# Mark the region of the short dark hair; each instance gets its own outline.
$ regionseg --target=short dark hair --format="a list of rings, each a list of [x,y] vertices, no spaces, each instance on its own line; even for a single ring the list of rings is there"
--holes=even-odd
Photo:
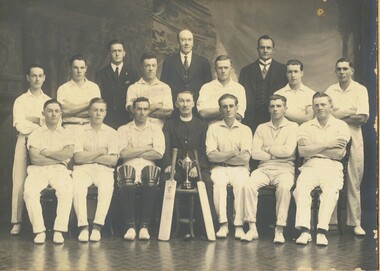
[[[181,29],[177,34],[177,40],[179,43],[179,36],[181,32],[186,30],[192,33],[194,39],[194,34],[192,30],[193,29],[187,28],[183,28],[185,29]]]
[[[230,60],[232,66],[232,61],[230,57],[227,55],[219,55],[215,60],[214,64],[216,68],[216,63],[219,61]]]
[[[282,96],[283,95],[273,94],[275,95],[271,95],[269,98],[268,106],[270,105],[270,101],[279,100],[281,100],[284,104],[285,107],[287,103],[287,101],[286,97]]]
[[[55,99],[51,99],[47,100],[44,104],[43,107],[44,111],[48,105],[51,104],[58,104],[61,109],[62,109],[62,106],[60,102],[59,102]]]
[[[264,39],[265,40],[271,40],[272,42],[273,48],[275,47],[275,43],[274,41],[269,35],[265,34],[261,36],[260,36],[257,42],[257,47],[259,47],[260,40]]]
[[[133,102],[133,108],[135,108],[136,104],[136,103],[141,102],[148,102],[148,103],[150,107],[150,103],[148,98],[144,97],[140,97],[136,98]]]
[[[286,66],[293,65],[298,65],[300,66],[300,70],[303,71],[303,67],[304,67],[302,62],[300,60],[296,59],[293,59],[289,60],[286,64]]]
[[[125,43],[122,41],[118,39],[114,39],[110,41],[107,46],[108,50],[110,50],[112,45],[116,44],[120,44],[122,45],[124,50],[125,50]]]
[[[329,101],[331,103],[332,103],[332,99],[331,98],[328,94],[321,92],[316,92],[313,96],[312,101],[314,101],[314,99],[318,98],[322,98],[326,97]]]
[[[221,102],[226,99],[233,99],[235,101],[235,105],[238,105],[238,98],[235,96],[231,94],[227,93],[223,95],[218,99],[218,104],[220,108],[221,106]]]
[[[154,53],[150,52],[147,52],[143,54],[140,59],[140,63],[143,64],[144,60],[149,59],[156,59],[158,61],[157,57]]]
[[[39,68],[43,70],[45,75],[45,68],[40,64],[31,64],[27,67],[26,71],[26,75],[30,75],[31,69],[34,68]]]
[[[72,56],[69,61],[69,66],[71,67],[74,61],[77,60],[84,61],[86,66],[87,66],[87,59],[83,56],[78,54],[73,56]]]
[[[349,58],[345,57],[338,59],[335,65],[335,67],[336,67],[338,63],[342,62],[346,62],[349,63],[349,67],[354,68],[354,64]]]
[[[182,91],[178,93],[176,98],[178,99],[179,95],[182,94],[190,94],[193,98],[194,100],[194,95],[191,91],[187,90],[183,90],[185,91]]]
[[[104,99],[99,97],[94,97],[96,98],[91,99],[89,103],[88,108],[91,108],[92,105],[96,103],[102,103],[106,105],[106,109],[107,107],[107,103]]]

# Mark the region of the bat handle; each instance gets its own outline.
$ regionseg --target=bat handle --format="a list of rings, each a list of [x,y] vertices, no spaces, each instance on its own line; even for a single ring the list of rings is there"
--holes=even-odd
[[[198,153],[197,150],[194,150],[195,159],[198,173],[199,177],[199,180],[203,180],[202,176],[201,175],[201,170],[198,157]]]
[[[177,156],[178,150],[177,148],[173,148],[172,154],[171,169],[170,175],[170,179],[173,180],[175,171],[175,168]]]

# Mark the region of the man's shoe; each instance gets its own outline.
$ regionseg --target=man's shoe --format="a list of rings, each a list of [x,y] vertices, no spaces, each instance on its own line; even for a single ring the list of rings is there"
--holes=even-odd
[[[241,239],[245,234],[245,233],[242,226],[236,226],[235,229],[235,239]]]
[[[82,229],[78,237],[78,240],[81,242],[88,242],[89,240],[89,233],[88,229]]]
[[[134,228],[129,228],[125,234],[124,236],[124,240],[132,241],[135,240],[136,236],[136,232]]]
[[[95,242],[97,242],[101,240],[101,234],[99,230],[95,229],[93,229],[90,236],[90,241]]]
[[[283,235],[283,230],[278,230],[280,229],[276,228],[275,231],[274,243],[283,244],[285,243],[285,239]]]
[[[46,235],[45,232],[40,232],[39,234],[38,232],[34,239],[34,243],[37,244],[44,244],[46,239]]]
[[[147,228],[144,227],[140,229],[139,234],[139,240],[149,240],[150,238],[150,236]]]
[[[18,224],[14,224],[11,230],[10,234],[13,235],[18,235],[20,233],[21,229],[21,223],[16,223]]]
[[[258,239],[259,237],[257,229],[255,223],[250,223],[249,227],[249,231],[241,238],[242,241],[246,241],[249,242],[255,239]]]
[[[219,238],[227,238],[229,232],[228,228],[228,225],[229,224],[225,223],[221,225],[219,230],[216,234],[216,237]]]
[[[300,236],[297,238],[296,243],[299,244],[305,245],[313,240],[312,239],[312,238],[310,233],[308,232],[302,232]]]
[[[362,236],[366,235],[366,233],[361,226],[355,226],[354,229],[354,234],[357,236]]]
[[[56,231],[55,230],[53,237],[53,243],[58,244],[63,244],[64,242],[64,238],[62,234],[62,232]]]
[[[328,241],[325,235],[326,234],[320,233],[318,233],[316,237],[316,244],[322,246],[326,246],[328,245]]]

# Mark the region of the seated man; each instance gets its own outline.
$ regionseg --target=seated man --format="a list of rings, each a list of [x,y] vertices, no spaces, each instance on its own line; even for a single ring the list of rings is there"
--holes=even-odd
[[[114,129],[104,124],[103,122],[107,112],[107,103],[101,98],[93,98],[90,102],[88,107],[90,118],[90,123],[79,127],[76,132],[75,151],[74,156],[75,164],[73,172],[74,190],[74,197],[73,204],[78,220],[78,227],[82,228],[77,240],[82,242],[93,241],[100,241],[101,237],[101,229],[104,224],[113,194],[114,178],[114,167],[117,163],[118,155],[117,135]],[[88,187],[93,184],[98,187],[98,201],[94,221],[94,227],[89,237],[89,231],[87,213],[87,197]]]
[[[167,175],[171,172],[171,157],[173,148],[177,148],[178,150],[174,179],[180,182],[184,182],[186,173],[180,165],[179,167],[178,160],[183,160],[188,155],[192,161],[195,160],[194,151],[196,150],[198,154],[202,177],[205,184],[209,201],[212,216],[216,221],[216,216],[212,198],[213,185],[210,178],[210,164],[207,158],[205,142],[208,124],[193,115],[193,109],[195,105],[193,98],[193,93],[189,91],[184,91],[179,93],[175,104],[179,111],[179,115],[172,118],[165,122],[163,130],[165,137],[165,152],[161,163]],[[196,167],[193,167],[189,173],[190,180],[194,180],[198,181],[199,179]],[[196,217],[201,221],[203,219],[198,207]],[[165,183],[163,180],[160,184],[162,187],[162,191],[164,191]]]
[[[215,123],[210,126],[207,132],[206,141],[206,152],[210,162],[214,162],[214,166],[211,170],[211,179],[214,184],[214,200],[215,208],[218,218],[220,224],[220,228],[216,235],[219,238],[226,238],[228,234],[227,205],[227,184],[233,185],[234,203],[234,209],[235,213],[234,224],[236,228],[235,233],[235,238],[239,239],[244,235],[243,226],[244,221],[243,198],[243,187],[249,176],[248,165],[252,147],[252,133],[249,127],[240,123],[236,118],[238,107],[238,100],[234,95],[228,94],[223,94],[218,101],[220,110],[223,116],[223,120]]]
[[[73,155],[74,145],[73,139],[67,131],[60,124],[61,117],[62,113],[61,106],[56,100],[52,99],[45,102],[42,113],[45,118],[45,125],[37,129],[29,136],[27,146],[29,153],[31,164],[27,169],[28,175],[25,182],[24,193],[24,198],[33,230],[36,235],[33,243],[40,244],[44,243],[46,238],[45,229],[40,199],[40,192],[49,185],[56,190],[57,202],[57,214],[54,225],[54,231],[53,242],[61,244],[65,241],[61,232],[67,232],[69,217],[72,201],[72,180],[70,176],[70,172],[67,168],[67,163]]]
[[[245,241],[251,241],[258,238],[258,234],[256,226],[256,220],[258,197],[258,190],[262,187],[268,185],[274,185],[276,188],[276,214],[277,218],[274,243],[284,243],[283,231],[283,227],[286,226],[288,213],[291,197],[291,189],[294,183],[294,169],[295,154],[297,143],[297,133],[298,125],[294,122],[288,121],[285,117],[286,109],[286,98],[279,95],[274,95],[269,98],[269,110],[271,117],[271,121],[259,125],[255,132],[253,139],[252,158],[260,161],[258,169],[254,170],[244,188],[245,212],[245,220],[249,222],[249,230],[241,239]]]
[[[310,193],[315,187],[319,186],[323,192],[320,196],[320,207],[319,207],[316,245],[327,245],[328,241],[325,234],[327,232],[330,219],[339,198],[339,191],[343,186],[343,167],[340,161],[344,156],[346,145],[350,138],[350,134],[348,126],[345,122],[335,118],[331,114],[333,106],[331,99],[327,94],[321,93],[316,93],[313,97],[313,107],[316,118],[301,125],[298,137],[298,149],[301,157],[304,157],[305,162],[300,169],[301,173],[297,180],[297,184],[294,192],[294,196],[297,207],[295,227],[303,232],[296,241],[297,244],[306,244],[311,241],[310,228],[311,206],[312,199]]]
[[[138,238],[141,240],[149,240],[150,236],[148,231],[149,221],[153,210],[158,189],[157,185],[151,185],[143,183],[141,187],[136,184],[141,182],[141,172],[144,167],[149,166],[155,166],[155,161],[162,158],[165,148],[165,142],[163,132],[157,125],[147,122],[147,118],[150,111],[150,104],[148,99],[144,97],[139,97],[133,101],[133,105],[134,121],[122,126],[118,130],[120,157],[123,161],[123,165],[131,166],[135,169],[136,177],[136,181],[133,185],[119,186],[120,197],[122,201],[123,217],[125,225],[128,229],[124,236],[124,240],[133,240],[136,238],[135,207],[135,193],[141,189],[141,198],[142,202],[140,220],[141,227]]]

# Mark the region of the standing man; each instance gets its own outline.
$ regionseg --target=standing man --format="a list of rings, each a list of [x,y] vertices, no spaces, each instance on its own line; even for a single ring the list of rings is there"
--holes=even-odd
[[[197,103],[198,111],[202,118],[210,123],[211,122],[219,121],[223,119],[222,114],[219,109],[218,103],[218,99],[224,94],[229,93],[237,97],[239,101],[239,106],[238,111],[236,117],[240,122],[243,117],[246,109],[246,101],[245,90],[243,86],[238,83],[231,80],[232,66],[232,62],[229,56],[225,55],[221,55],[216,58],[215,63],[215,70],[217,75],[217,79],[203,85],[200,91],[199,97]]]
[[[287,109],[287,101],[285,97],[278,95],[274,95],[269,98],[269,111],[271,115],[271,121],[259,125],[253,137],[252,158],[260,161],[258,169],[254,170],[244,188],[245,210],[245,221],[249,222],[249,230],[241,239],[245,241],[251,241],[259,237],[256,226],[256,220],[258,197],[258,190],[262,187],[268,185],[274,185],[276,188],[276,214],[277,218],[274,243],[284,243],[283,229],[287,223],[288,211],[291,198],[291,189],[294,185],[295,161],[295,156],[297,144],[297,136],[298,124],[287,120],[285,116]]]
[[[259,59],[245,67],[242,68],[239,78],[239,83],[244,86],[246,92],[247,106],[246,116],[244,120],[244,123],[249,126],[254,133],[259,124],[266,122],[270,120],[270,115],[267,109],[269,98],[275,91],[283,87],[287,84],[286,71],[286,66],[272,59],[272,57],[275,51],[275,44],[273,39],[269,35],[264,35],[258,38],[257,50],[259,55]]]
[[[183,160],[188,155],[191,160],[195,160],[194,151],[197,151],[201,170],[201,174],[206,187],[212,216],[215,221],[216,219],[216,215],[213,200],[213,184],[210,178],[210,164],[206,155],[206,145],[205,147],[206,134],[208,126],[207,123],[194,116],[192,110],[194,106],[193,94],[189,91],[184,91],[179,93],[175,104],[178,109],[180,114],[165,122],[163,130],[165,138],[165,152],[161,162],[166,174],[171,172],[171,158],[173,147],[178,149],[177,160]],[[175,175],[174,179],[178,181],[185,181],[186,176],[184,170],[176,163]],[[190,180],[198,177],[197,169],[194,167],[190,170],[189,174]],[[165,181],[161,182],[162,191],[164,191]],[[198,216],[202,221],[202,216],[200,212]]]
[[[114,180],[113,176],[114,170],[118,157],[118,149],[117,134],[115,130],[103,123],[107,112],[107,103],[101,98],[93,98],[90,102],[88,108],[90,119],[90,123],[79,127],[76,131],[75,149],[74,158],[75,164],[73,172],[74,190],[74,195],[73,204],[78,220],[78,227],[82,228],[77,240],[82,242],[95,241],[100,241],[101,237],[101,229],[104,224],[113,194]],[[94,226],[90,236],[89,231],[87,215],[87,195],[88,187],[93,184],[98,187],[98,201],[94,221]]]
[[[179,46],[180,52],[174,55],[167,57],[164,61],[161,76],[161,80],[169,85],[172,91],[173,103],[175,103],[175,99],[180,91],[189,90],[193,93],[194,100],[196,101],[199,95],[199,91],[202,85],[212,80],[212,77],[210,65],[207,59],[192,52],[194,42],[193,33],[188,29],[183,29],[178,34],[177,39]]]
[[[301,125],[298,136],[298,148],[300,156],[304,158],[305,162],[300,169],[301,172],[298,178],[294,196],[297,208],[295,226],[302,231],[301,235],[296,241],[297,244],[306,244],[311,241],[310,227],[311,211],[311,205],[312,199],[310,194],[313,189],[318,186],[321,188],[320,203],[318,218],[316,245],[328,246],[328,241],[325,235],[329,227],[329,222],[339,197],[339,191],[343,186],[343,167],[340,161],[345,155],[346,145],[350,139],[350,134],[348,126],[345,122],[335,118],[330,114],[333,110],[333,105],[330,97],[326,94],[318,92],[313,97],[313,107],[315,114],[315,118]]]
[[[114,39],[108,45],[108,49],[111,59],[111,63],[98,72],[97,72],[95,80],[101,91],[101,96],[107,103],[108,108],[106,117],[104,123],[115,129],[124,124],[128,123],[131,119],[129,114],[125,108],[126,95],[128,87],[139,79],[137,72],[126,65],[124,61],[126,54],[126,48],[124,43],[120,40]]]
[[[141,240],[150,240],[148,229],[158,190],[157,184],[151,186],[143,182],[141,187],[136,185],[141,182],[142,169],[147,166],[155,166],[155,161],[161,159],[165,150],[165,139],[162,131],[157,125],[153,125],[147,120],[150,110],[149,108],[150,104],[148,99],[144,97],[139,97],[132,102],[135,119],[131,122],[118,128],[120,157],[125,165],[132,166],[135,170],[136,176],[136,180],[134,184],[130,186],[123,186],[119,187],[120,198],[125,200],[122,203],[124,223],[127,230],[124,236],[124,240],[134,240],[136,236],[135,206],[136,194],[141,191],[142,205],[140,209],[140,229],[138,237]]]
[[[303,70],[303,63],[300,61],[295,59],[293,60],[289,60],[286,65],[286,75],[288,80],[288,84],[283,88],[275,92],[275,94],[283,96],[287,99],[287,108],[285,117],[289,120],[298,123],[299,125],[307,121],[312,119],[314,116],[314,112],[312,106],[312,98],[315,93],[315,91],[302,84]]]
[[[325,93],[331,97],[334,105],[332,113],[335,117],[344,121],[349,125],[352,142],[349,160],[348,169],[347,194],[347,225],[353,226],[355,235],[365,235],[365,231],[361,227],[361,200],[360,188],[362,180],[364,167],[364,152],[362,132],[361,127],[367,120],[369,116],[369,111],[368,92],[366,88],[352,79],[354,72],[354,67],[352,62],[347,58],[341,58],[336,63],[336,72],[339,82],[330,86]]]
[[[238,108],[238,99],[234,96],[230,94],[224,94],[218,100],[219,106],[223,116],[223,120],[215,123],[210,126],[207,132],[206,143],[206,152],[210,162],[214,162],[214,166],[211,170],[211,179],[214,184],[214,203],[220,226],[219,231],[215,234],[219,238],[226,238],[228,234],[227,205],[227,184],[233,185],[234,203],[234,211],[235,238],[240,239],[244,234],[243,228],[244,218],[243,186],[248,181],[249,175],[249,160],[251,155],[252,143],[252,133],[250,128],[236,120],[236,116]]]
[[[62,232],[67,232],[68,228],[68,224],[72,201],[72,180],[70,176],[70,172],[67,168],[67,164],[73,154],[74,146],[74,140],[71,134],[60,125],[61,117],[62,113],[60,104],[56,100],[53,99],[46,101],[43,107],[43,114],[45,118],[46,124],[36,130],[29,136],[27,145],[28,147],[31,164],[28,168],[28,175],[25,182],[24,198],[28,212],[29,217],[35,234],[34,243],[39,244],[44,243],[46,238],[44,221],[40,199],[40,193],[49,185],[56,190],[57,204],[57,214],[54,225],[54,231],[53,242],[60,244],[64,242]]]
[[[60,86],[57,91],[57,100],[62,104],[63,118],[62,123],[64,127],[69,126],[74,127],[78,125],[83,125],[89,123],[90,119],[88,108],[90,100],[96,97],[102,97],[98,85],[86,79],[87,65],[87,61],[82,55],[74,55],[69,62],[71,80]]]
[[[13,226],[10,234],[15,235],[19,234],[21,228],[23,208],[24,204],[23,199],[24,184],[27,174],[27,155],[26,141],[29,134],[38,128],[43,122],[43,117],[42,113],[44,103],[51,98],[43,93],[42,86],[45,80],[44,68],[40,65],[36,64],[32,64],[27,68],[26,78],[29,84],[29,90],[25,93],[21,95],[15,100],[13,108],[13,125],[16,129],[18,134],[15,150],[12,177],[13,184],[12,201],[12,213],[11,222]]]
[[[158,126],[162,129],[166,118],[170,117],[173,110],[173,105],[170,87],[166,84],[157,79],[156,75],[157,69],[157,56],[149,52],[143,54],[140,61],[143,74],[140,80],[129,87],[127,95],[126,108],[132,115],[134,111],[133,105],[133,101],[140,97],[146,97],[150,102],[148,122],[159,125]]]

